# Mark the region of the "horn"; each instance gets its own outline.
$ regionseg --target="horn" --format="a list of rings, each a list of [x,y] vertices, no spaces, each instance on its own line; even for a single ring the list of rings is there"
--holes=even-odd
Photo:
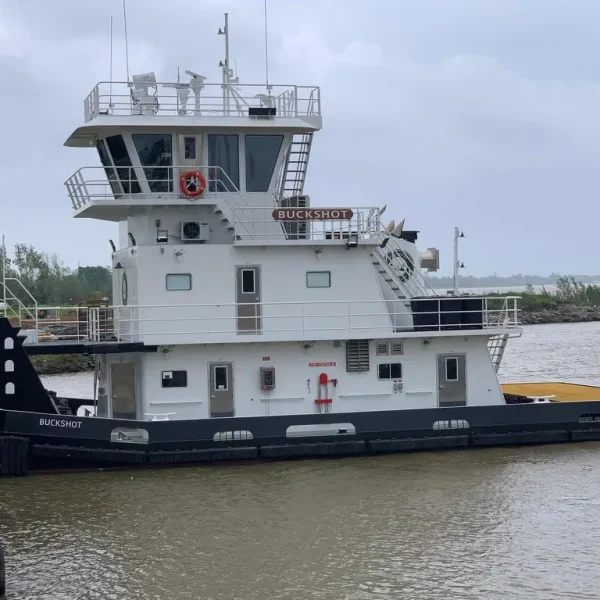
[[[393,219],[388,225],[386,229],[390,234],[394,229],[395,227],[395,222]]]
[[[391,235],[395,237],[400,237],[402,233],[405,221],[405,219],[404,219],[391,231]]]
[[[381,217],[385,212],[387,208],[387,204],[385,204],[379,211],[379,216]]]

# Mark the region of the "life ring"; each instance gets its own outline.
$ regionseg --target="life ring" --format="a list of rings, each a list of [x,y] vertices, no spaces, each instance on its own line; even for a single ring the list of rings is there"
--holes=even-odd
[[[180,175],[180,189],[182,194],[190,198],[195,198],[201,196],[206,190],[206,180],[204,176],[201,172],[194,170],[189,170]]]

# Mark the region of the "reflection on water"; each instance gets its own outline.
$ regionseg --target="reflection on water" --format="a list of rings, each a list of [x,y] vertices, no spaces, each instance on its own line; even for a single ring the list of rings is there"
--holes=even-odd
[[[578,445],[460,451],[326,460],[314,460],[137,471],[94,472],[36,476],[0,482],[0,537],[8,548],[9,598],[21,600],[130,599],[259,600],[499,599],[557,600],[598,598],[597,582],[600,578],[600,443]],[[535,327],[507,353],[503,377],[513,380],[554,378],[600,382],[595,340],[600,334],[600,326],[595,325]]]

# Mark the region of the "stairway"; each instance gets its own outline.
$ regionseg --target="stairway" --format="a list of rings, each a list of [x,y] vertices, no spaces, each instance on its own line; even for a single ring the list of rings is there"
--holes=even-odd
[[[425,296],[435,296],[435,292],[423,274],[419,265],[415,265],[411,256],[401,246],[397,238],[389,236],[385,248],[378,246],[371,256],[373,264],[384,279],[401,298],[409,298]]]
[[[488,346],[493,366],[494,364],[495,371],[498,372],[503,358],[504,353],[508,343],[509,335],[507,334],[503,334],[497,335],[491,337],[488,342]]]
[[[310,153],[312,145],[313,133],[297,133],[293,135],[291,143],[287,153],[278,200],[284,197],[302,195],[304,187]]]

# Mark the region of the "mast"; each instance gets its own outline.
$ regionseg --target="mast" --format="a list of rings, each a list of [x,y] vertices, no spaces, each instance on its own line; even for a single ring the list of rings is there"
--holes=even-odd
[[[230,92],[229,88],[230,82],[230,74],[229,65],[230,61],[229,52],[229,38],[228,17],[228,13],[224,13],[225,19],[225,23],[224,28],[219,28],[218,35],[225,35],[225,60],[221,62],[223,81],[222,85],[223,89],[223,110],[224,116],[228,116]]]

